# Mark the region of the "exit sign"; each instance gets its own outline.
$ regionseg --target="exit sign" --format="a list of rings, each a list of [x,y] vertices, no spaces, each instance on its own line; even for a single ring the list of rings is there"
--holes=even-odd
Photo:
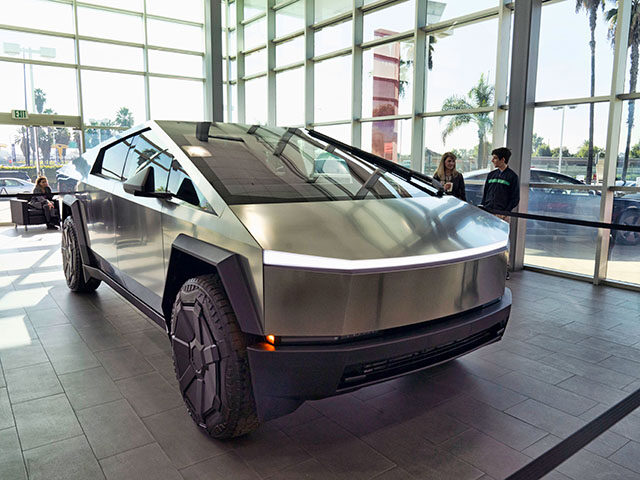
[[[17,120],[28,119],[28,114],[27,110],[11,110],[11,115],[12,119]]]

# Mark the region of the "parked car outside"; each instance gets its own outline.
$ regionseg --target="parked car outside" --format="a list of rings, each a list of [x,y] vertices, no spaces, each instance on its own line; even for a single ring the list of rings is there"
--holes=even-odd
[[[562,218],[570,218],[591,221],[599,221],[601,193],[595,190],[575,190],[559,188],[529,188],[529,196],[528,213],[546,215]],[[612,223],[640,226],[640,194],[636,193],[616,195],[614,199]],[[572,236],[584,236],[585,232],[591,232],[594,236],[598,230],[572,225],[533,220],[527,220],[527,234],[546,234]],[[483,169],[470,172],[464,174],[467,196],[467,200],[476,206],[481,203],[484,185],[489,169]],[[531,169],[530,183],[554,184],[561,185],[565,184],[584,185],[581,181],[564,174],[540,169]],[[640,232],[615,231],[615,241],[625,245],[635,245],[640,244]]]
[[[13,178],[18,179],[25,180],[29,182],[31,181],[31,179],[28,174],[24,171],[18,170],[10,170],[0,169],[0,178]]]
[[[11,195],[21,193],[32,193],[35,186],[36,185],[31,182],[16,178],[0,178],[0,194],[4,194]]]

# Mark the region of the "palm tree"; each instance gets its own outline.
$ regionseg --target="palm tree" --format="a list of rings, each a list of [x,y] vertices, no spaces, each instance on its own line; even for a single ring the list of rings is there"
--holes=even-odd
[[[605,4],[605,0],[576,0],[576,13],[579,13],[584,8],[589,18],[590,35],[591,65],[591,72],[590,95],[592,98],[595,94],[595,32],[597,17],[597,11],[600,6],[604,12]],[[594,104],[590,102],[589,127],[589,153],[587,163],[586,182],[591,184],[593,173],[593,147],[594,125]]]
[[[632,93],[636,91],[638,72],[638,68],[640,53],[640,0],[632,0],[631,5],[631,20],[629,28],[628,46],[630,49],[630,64],[629,91]],[[622,180],[626,180],[628,168],[631,146],[631,136],[634,124],[635,100],[631,99],[629,103],[627,123],[627,135],[622,174]],[[609,23],[609,30],[608,34],[613,46],[615,43],[615,34],[617,22],[618,6],[606,11],[606,18]]]
[[[116,117],[113,123],[114,125],[122,127],[127,127],[127,128],[132,126],[134,122],[134,118],[132,112],[126,107],[121,107],[116,114]]]
[[[489,112],[482,112],[478,113],[469,113],[452,115],[442,133],[442,137],[443,143],[446,142],[446,138],[457,129],[462,126],[473,122],[478,127],[478,168],[483,168],[487,159],[487,155],[486,151],[487,143],[486,137],[488,132],[492,129],[493,123]],[[493,105],[495,91],[494,86],[487,83],[483,73],[479,81],[468,93],[466,98],[458,95],[454,95],[446,99],[443,104],[442,110],[452,110],[473,109]],[[440,121],[445,118],[441,117]]]
[[[41,114],[43,113],[44,105],[46,102],[46,94],[42,89],[38,88],[33,90],[34,98],[34,104],[35,102],[37,112]]]

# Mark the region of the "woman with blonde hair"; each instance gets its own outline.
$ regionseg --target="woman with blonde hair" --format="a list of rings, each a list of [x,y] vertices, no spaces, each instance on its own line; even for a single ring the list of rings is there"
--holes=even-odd
[[[434,176],[432,177],[442,183],[446,193],[455,196],[461,200],[466,201],[464,180],[462,174],[456,170],[456,155],[451,152],[445,152],[442,157]]]
[[[36,181],[36,185],[33,190],[33,195],[29,203],[29,205],[35,208],[43,210],[47,225],[47,229],[56,229],[58,228],[56,224],[59,223],[58,214],[54,206],[52,192],[48,184],[48,179],[44,176],[39,176]]]

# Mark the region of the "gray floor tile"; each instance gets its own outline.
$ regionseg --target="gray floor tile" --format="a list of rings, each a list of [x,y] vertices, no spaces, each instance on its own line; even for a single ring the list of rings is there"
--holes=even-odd
[[[503,349],[519,355],[533,360],[537,360],[553,353],[553,350],[549,348],[545,348],[526,342],[522,342],[517,340],[511,339],[508,336],[495,345],[497,349]]]
[[[392,425],[365,436],[361,439],[394,463],[410,474],[411,478],[448,478],[460,480],[474,480],[480,478],[483,472],[464,461],[455,457],[448,452],[435,446],[427,440],[410,432],[402,425]]]
[[[166,333],[148,324],[148,328],[145,330],[127,334],[123,336],[136,350],[144,356],[150,356],[163,353],[166,355],[171,355],[171,349],[170,342]],[[142,321],[148,323],[147,319]]]
[[[238,480],[257,480],[262,478],[254,471],[234,452],[229,452],[214,457],[181,470],[180,472],[184,480],[225,480],[229,479]],[[291,467],[295,476],[287,477],[284,470],[278,473],[281,477],[274,476],[270,479],[281,478],[289,478],[293,479],[306,478],[314,478],[301,475],[299,473],[313,475],[317,471],[322,472],[321,467],[318,463],[313,460],[309,460],[309,462],[315,462],[309,468],[305,467],[295,471],[296,466]],[[332,478],[330,476],[321,478]]]
[[[496,382],[508,388],[572,415],[579,415],[595,405],[597,402],[560,388],[518,373],[511,373],[497,379]]]
[[[152,372],[154,369],[132,346],[97,352],[96,355],[109,375],[115,380],[131,377],[142,374]]]
[[[153,439],[130,405],[124,400],[118,400],[113,402],[84,409],[77,412],[78,418],[87,437],[98,459],[102,459],[137,447],[152,443]]]
[[[156,442],[148,445],[136,448],[102,460],[100,462],[107,480],[182,480],[182,477]]]
[[[612,388],[584,377],[576,375],[558,384],[558,386],[565,389],[594,400],[605,405],[612,405],[618,402],[627,396],[626,392]]]
[[[581,450],[559,466],[557,470],[573,479],[586,480],[600,480],[604,479],[611,480],[636,480],[640,479],[640,475],[599,456],[585,450]]]
[[[42,397],[63,393],[63,390],[52,367],[48,362],[40,364],[7,371],[5,375],[9,394],[13,404]]]
[[[440,444],[458,435],[469,428],[469,426],[442,412],[437,408],[424,414],[404,422],[403,427],[408,432],[416,435],[427,440],[434,445]]]
[[[200,430],[189,416],[184,406],[148,417],[143,419],[146,426],[176,467],[181,469],[223,453],[231,449],[230,443],[213,440]]]
[[[609,354],[606,356],[612,355],[637,362],[640,362],[640,349],[621,345],[597,338],[587,338],[578,344],[590,348],[597,349]]]
[[[505,350],[499,351],[487,358],[487,360],[503,365],[508,365],[512,370],[516,370],[529,376],[548,383],[556,384],[572,376],[573,373],[546,364],[542,362],[529,359]]]
[[[141,314],[133,311],[132,313],[123,315],[113,316],[108,316],[106,317],[110,324],[121,334],[128,334],[156,328],[152,322]],[[166,333],[164,336],[168,343]]]
[[[476,430],[469,430],[441,445],[442,447],[454,455],[466,461],[480,470],[496,478],[503,478],[519,469],[530,461],[529,457],[511,448]]]
[[[145,358],[162,377],[166,380],[172,385],[176,386],[178,385],[175,372],[173,361],[171,355],[161,354],[146,356]]]
[[[596,363],[601,361],[611,355],[611,353],[589,347],[586,343],[589,339],[582,342],[578,345],[544,335],[540,335],[527,340],[527,343],[558,352],[562,352],[567,355],[575,357],[588,362]]]
[[[59,375],[97,367],[101,365],[99,361],[87,346],[83,343],[75,343],[66,345],[48,346],[45,349],[56,372]]]
[[[637,362],[612,355],[598,364],[599,365],[606,368],[626,375],[632,377],[636,378],[640,378],[640,362]]]
[[[619,422],[612,427],[611,430],[612,432],[617,433],[627,438],[636,442],[640,443],[640,416],[633,414],[628,415]]]
[[[94,353],[106,350],[129,346],[129,342],[116,330],[111,325],[106,324],[98,327],[90,327],[78,329],[79,334],[87,345]]]
[[[631,441],[625,445],[609,457],[609,460],[640,474],[640,443]]]
[[[352,393],[357,398],[363,401],[366,401],[381,395],[389,393],[396,389],[395,382],[389,381],[363,388]]]
[[[11,369],[18,368],[48,362],[49,360],[44,350],[38,341],[34,341],[29,345],[21,346],[12,348],[8,348],[0,350],[0,357],[4,371],[6,372]]]
[[[57,395],[28,401],[13,406],[18,432],[23,450],[29,449],[77,436],[83,433],[72,409],[65,395]]]
[[[634,377],[612,370],[603,366],[603,362],[606,362],[610,357],[598,364],[589,363],[562,353],[556,353],[541,360],[543,363],[555,366],[590,379],[615,388],[621,388],[633,381]]]
[[[285,430],[291,428],[313,421],[323,416],[320,412],[311,406],[309,402],[305,402],[296,410],[292,413],[270,421],[265,425],[269,425],[279,429]]]
[[[374,477],[372,480],[404,480],[411,479],[415,478],[408,472],[400,467],[395,467]],[[484,476],[477,480],[488,480]]]
[[[537,442],[523,450],[522,449],[522,453],[534,459],[540,456],[558,443],[563,440],[563,439],[552,434],[549,434]]]
[[[256,472],[262,477],[268,477],[286,468],[300,463],[310,459],[309,454],[296,442],[291,439],[282,431],[265,427],[245,437],[239,438],[233,441],[234,451]]]
[[[48,347],[52,347],[64,345],[83,343],[82,339],[72,324],[59,325],[36,328],[38,335],[43,346]]]
[[[599,436],[585,447],[585,449],[602,457],[608,457],[617,451],[626,444],[630,442],[628,439],[611,431],[606,431]]]
[[[7,388],[0,388],[0,430],[14,426],[14,422],[13,415],[7,391]],[[2,376],[0,370],[0,377]]]
[[[531,445],[545,436],[547,432],[531,425],[469,397],[463,396],[457,398],[438,407],[435,411],[444,413],[476,429],[517,450],[521,450]]]
[[[320,419],[295,428],[288,432],[289,436],[325,467],[332,471],[338,478],[361,479],[369,478],[390,469],[394,466],[386,457],[378,453],[368,445],[333,422]]]
[[[587,423],[583,420],[532,399],[526,401],[507,410],[506,413],[520,419],[545,431],[563,438],[569,436]]]
[[[167,382],[156,371],[138,376],[116,381],[116,383],[122,394],[129,402],[139,416],[144,417],[177,407],[183,405],[183,400],[178,390]]]
[[[58,306],[54,308],[32,311],[27,314],[34,327],[43,327],[70,323],[68,318]]]
[[[79,410],[109,402],[123,398],[117,386],[111,378],[101,366],[96,368],[60,375],[59,379],[63,386],[71,404],[75,410]]]
[[[0,474],[1,478],[9,480],[27,480],[26,472],[18,436],[15,429],[10,428],[8,429],[0,430]]]
[[[102,471],[85,437],[82,435],[29,450],[24,452],[25,460],[30,480],[70,480],[105,479]]]

